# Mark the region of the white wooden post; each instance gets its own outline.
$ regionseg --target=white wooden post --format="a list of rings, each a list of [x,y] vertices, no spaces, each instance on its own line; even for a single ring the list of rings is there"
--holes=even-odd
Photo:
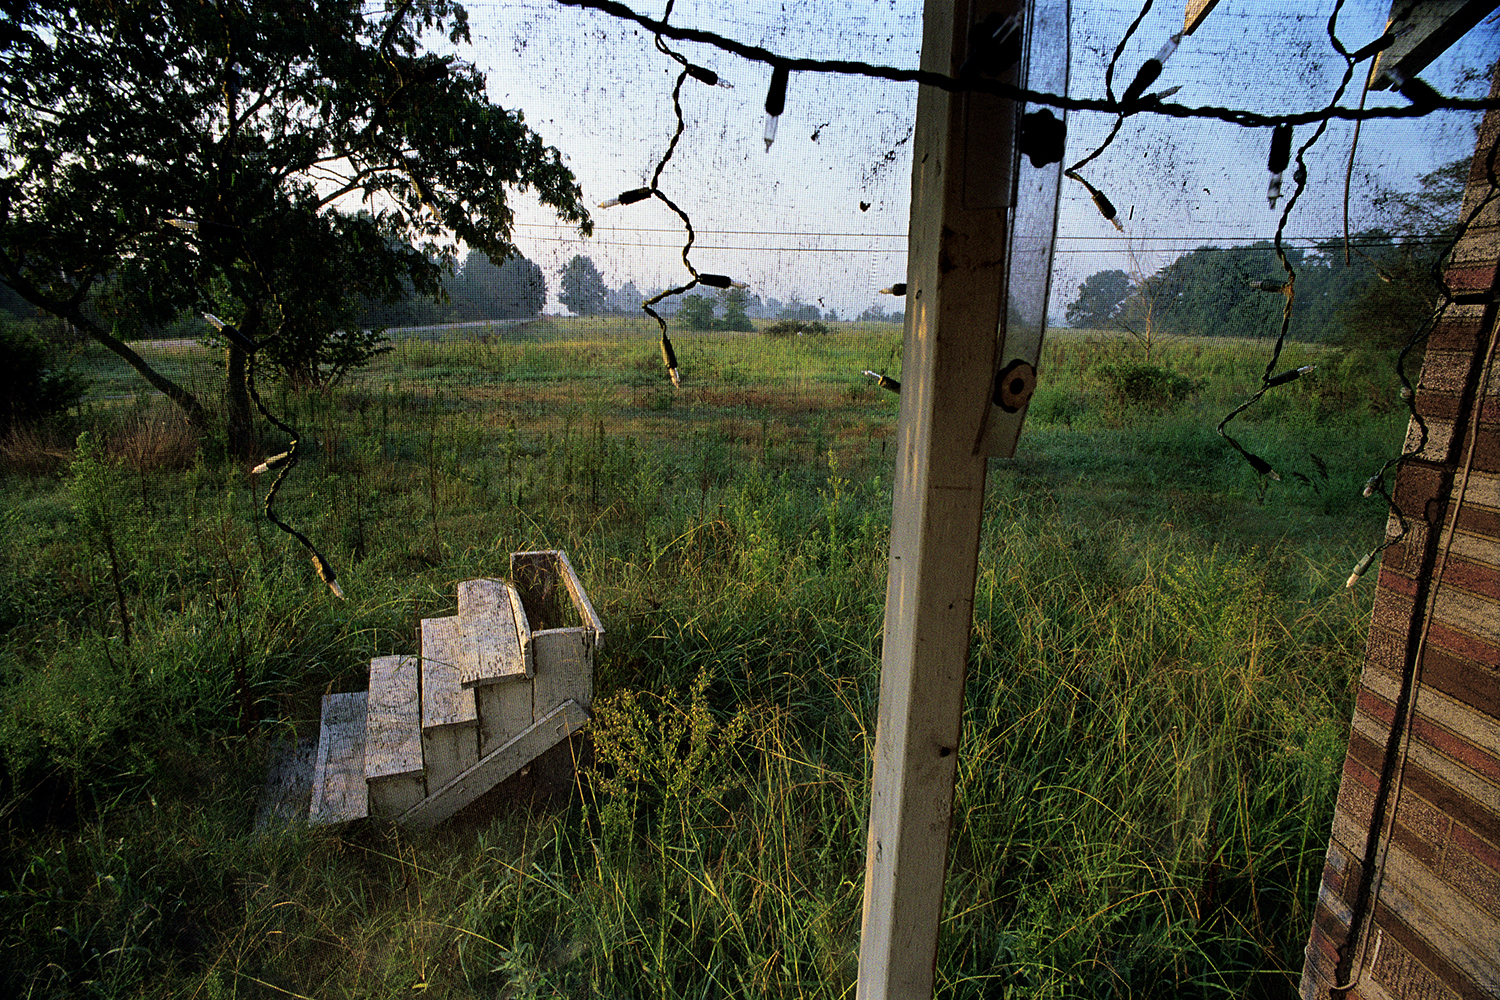
[[[972,614],[987,459],[995,382],[998,328],[1004,312],[1007,222],[1015,165],[1015,106],[994,97],[921,88],[918,103],[907,281],[908,293],[884,644],[869,830],[858,996],[870,1000],[932,997]],[[955,75],[966,56],[970,27],[995,11],[1025,13],[1025,0],[926,0],[922,68]],[[1015,413],[1009,439],[1012,448],[1021,414]]]

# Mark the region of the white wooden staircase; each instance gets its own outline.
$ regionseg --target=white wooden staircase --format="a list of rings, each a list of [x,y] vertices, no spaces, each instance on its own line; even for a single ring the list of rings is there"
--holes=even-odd
[[[371,661],[369,691],[324,695],[307,816],[310,823],[336,823],[371,815],[421,829],[441,823],[585,725],[592,694],[594,654],[602,647],[604,629],[570,562],[562,551],[514,553],[511,557],[511,580],[481,579],[459,583],[457,615],[421,621],[419,655],[377,657]]]

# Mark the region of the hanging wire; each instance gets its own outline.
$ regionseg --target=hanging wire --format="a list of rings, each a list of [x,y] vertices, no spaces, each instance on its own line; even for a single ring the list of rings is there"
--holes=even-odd
[[[685,131],[685,121],[681,101],[681,90],[686,79],[690,76],[708,85],[721,85],[717,74],[706,68],[697,66],[665,44],[662,32],[655,35],[655,47],[683,66],[672,89],[675,128],[666,150],[657,163],[648,187],[631,190],[600,204],[602,208],[631,204],[651,198],[659,200],[678,216],[684,227],[685,239],[681,252],[681,260],[691,279],[685,283],[665,290],[644,301],[641,308],[656,321],[659,327],[661,356],[674,388],[681,386],[681,370],[668,333],[668,322],[654,307],[669,297],[687,292],[700,284],[717,288],[744,288],[748,286],[723,275],[700,273],[689,258],[696,236],[692,221],[686,211],[660,189],[661,175],[671,159]],[[661,24],[665,24],[671,13],[675,0],[668,0]]]
[[[751,61],[786,67],[790,71],[862,76],[900,83],[918,83],[950,92],[985,92],[1032,104],[1068,110],[1119,113],[1121,103],[1112,98],[1084,98],[1032,90],[989,77],[960,78],[929,70],[896,68],[854,60],[834,60],[785,56],[759,46],[749,45],[711,31],[673,26],[638,13],[618,0],[557,0],[558,4],[597,10],[619,19],[631,21],[666,38],[709,45]],[[1368,108],[1327,107],[1303,112],[1273,115],[1220,106],[1192,107],[1147,99],[1131,109],[1131,114],[1148,114],[1181,119],[1210,119],[1247,127],[1271,127],[1282,122],[1297,125],[1334,120],[1358,121],[1423,117],[1437,110],[1482,111],[1500,108],[1500,99],[1461,99],[1439,95],[1439,101],[1430,104]]]
[[[1129,115],[1122,109],[1118,114],[1110,131],[1102,142],[1080,160],[1064,170],[1064,175],[1084,186],[1089,192],[1101,215],[1115,226],[1117,230],[1123,231],[1123,227],[1117,219],[1114,207],[1107,197],[1079,174],[1080,170],[1102,154],[1116,139]],[[1115,101],[1112,83],[1116,66],[1128,43],[1154,5],[1154,0],[1145,0],[1143,6],[1118,43],[1106,67],[1104,82],[1107,98],[1112,105]]]
[[[1325,135],[1330,119],[1324,118],[1312,134],[1296,150],[1292,193],[1281,210],[1273,242],[1274,252],[1285,276],[1283,283],[1255,283],[1261,290],[1281,293],[1284,298],[1279,330],[1256,392],[1226,414],[1216,427],[1216,432],[1260,475],[1278,481],[1280,477],[1268,461],[1245,448],[1228,430],[1232,421],[1242,413],[1254,406],[1271,390],[1294,381],[1311,370],[1310,366],[1279,373],[1277,369],[1289,330],[1295,298],[1296,273],[1287,256],[1284,239],[1285,230],[1294,208],[1306,189],[1308,176],[1304,154]],[[1357,62],[1337,38],[1337,20],[1346,0],[1337,0],[1327,23],[1327,33],[1332,46],[1345,60],[1346,70],[1326,107],[1336,107],[1352,79]],[[1285,167],[1278,145],[1290,142],[1292,125],[1280,122],[1274,129],[1271,167],[1273,171],[1273,190],[1280,190],[1274,176],[1278,166]]]

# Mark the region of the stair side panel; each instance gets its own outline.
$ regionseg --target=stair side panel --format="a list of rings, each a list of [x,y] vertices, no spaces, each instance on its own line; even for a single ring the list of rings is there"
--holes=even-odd
[[[525,730],[533,723],[533,682],[524,679],[503,683],[486,685],[474,689],[479,717],[479,751],[482,756],[505,744]]]
[[[536,659],[536,672],[533,682],[533,715],[539,719],[565,701],[571,700],[586,708],[591,705],[595,632],[587,628],[569,628],[533,632],[533,643]]]

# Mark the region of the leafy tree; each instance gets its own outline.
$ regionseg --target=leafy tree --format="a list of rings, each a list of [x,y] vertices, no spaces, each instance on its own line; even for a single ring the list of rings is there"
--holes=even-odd
[[[755,330],[747,311],[749,296],[745,289],[731,288],[719,292],[719,298],[723,308],[723,314],[717,324],[719,329],[740,332],[750,332]]]
[[[1451,162],[1421,177],[1415,192],[1383,192],[1375,201],[1390,223],[1389,239],[1378,240],[1385,232],[1361,233],[1354,241],[1365,266],[1365,276],[1334,317],[1334,341],[1346,346],[1397,347],[1404,344],[1430,318],[1441,293],[1438,276],[1455,237],[1470,161],[1466,158]],[[1332,253],[1342,253],[1342,241],[1329,248]]]
[[[7,285],[0,284],[0,311],[16,319],[23,319],[35,314],[35,308]]]
[[[632,280],[627,280],[619,289],[608,289],[606,300],[606,310],[611,313],[627,315],[641,312],[641,304],[647,297],[637,287]]]
[[[524,257],[515,257],[497,265],[480,251],[470,251],[462,266],[448,286],[454,318],[461,321],[528,318],[540,313],[546,304],[546,281],[540,265]]]
[[[0,45],[0,280],[34,305],[65,319],[126,360],[202,427],[209,419],[201,400],[141,359],[126,342],[188,311],[214,310],[236,325],[249,341],[225,341],[230,445],[248,449],[247,344],[259,342],[258,358],[291,378],[318,382],[332,366],[360,364],[379,343],[351,330],[366,304],[435,293],[461,242],[497,258],[512,257],[510,191],[527,189],[586,234],[592,230],[573,174],[516,113],[488,103],[483,75],[462,61],[425,52],[421,39],[440,32],[456,44],[470,39],[466,12],[450,0],[407,0],[373,7],[348,0],[312,4],[287,2],[119,4],[106,0],[7,2],[10,23]],[[360,215],[344,207],[355,197],[371,210]]]
[[[760,295],[751,295],[747,305],[747,313],[754,319],[774,319],[785,306],[781,301],[773,297],[768,297],[762,302]]]
[[[576,315],[595,315],[604,311],[608,290],[600,273],[590,257],[575,255],[563,269],[560,280],[561,286],[559,301]]]
[[[717,328],[718,322],[715,316],[715,307],[712,300],[702,295],[690,294],[684,297],[677,315],[678,320],[685,328],[693,330],[711,330]]]
[[[1114,269],[1099,272],[1090,276],[1080,285],[1077,297],[1065,307],[1065,321],[1073,328],[1100,329],[1109,328],[1132,290],[1131,280],[1123,270]]]

